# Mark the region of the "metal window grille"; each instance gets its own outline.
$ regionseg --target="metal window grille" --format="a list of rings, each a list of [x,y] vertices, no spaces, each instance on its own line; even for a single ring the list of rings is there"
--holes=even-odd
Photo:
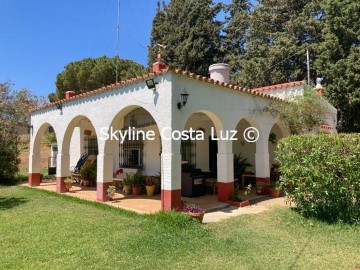
[[[84,139],[84,152],[88,154],[89,155],[98,155],[98,149],[97,136],[86,136],[85,134]]]
[[[188,165],[190,165],[194,167],[196,167],[196,140],[192,140],[188,139],[190,140],[182,140],[181,143],[181,149],[182,161],[186,161]]]
[[[137,140],[133,140],[126,137],[122,144],[119,140],[119,166],[122,167],[137,168],[142,169],[143,167],[143,156],[144,140],[142,134],[139,134],[139,138]]]

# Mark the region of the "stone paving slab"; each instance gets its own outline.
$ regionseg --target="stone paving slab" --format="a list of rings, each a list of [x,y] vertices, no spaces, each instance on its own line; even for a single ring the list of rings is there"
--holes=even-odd
[[[207,213],[204,216],[203,223],[208,223],[217,222],[236,216],[247,214],[257,214],[269,211],[275,207],[289,207],[289,205],[286,205],[284,196],[279,198],[270,198],[256,204],[241,208],[239,208],[232,206],[218,210],[213,212]]]

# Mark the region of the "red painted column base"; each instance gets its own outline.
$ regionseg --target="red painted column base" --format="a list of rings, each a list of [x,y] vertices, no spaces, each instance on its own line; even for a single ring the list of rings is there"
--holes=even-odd
[[[221,202],[226,202],[230,199],[233,194],[234,196],[234,182],[222,183],[224,182],[218,182],[218,201]]]
[[[64,180],[65,179],[68,177],[56,177],[56,192],[61,193],[65,193],[66,191]]]
[[[113,182],[97,182],[97,201],[104,202],[108,201],[109,199],[107,195],[107,190],[109,186],[113,185]]]
[[[39,186],[41,181],[40,180],[40,173],[29,173],[28,178],[28,185],[31,186]]]
[[[161,193],[161,200],[162,210],[167,211],[175,210],[180,212],[182,204],[181,201],[181,189],[177,190],[162,190]]]

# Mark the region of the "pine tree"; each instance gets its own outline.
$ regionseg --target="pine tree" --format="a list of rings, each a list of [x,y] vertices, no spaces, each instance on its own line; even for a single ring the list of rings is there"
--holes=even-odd
[[[220,32],[222,27],[222,23],[214,19],[222,8],[222,4],[213,4],[212,0],[173,0],[167,5],[163,2],[161,6],[158,2],[158,8],[153,23],[149,51],[149,66],[156,61],[157,48],[157,44],[161,44],[166,46],[163,55],[166,64],[171,65],[207,76],[209,65],[218,62],[222,57],[220,46]]]
[[[317,48],[318,58],[316,62],[316,66],[320,73],[324,78],[324,85],[326,88],[326,95],[334,106],[338,109],[339,115],[339,131],[348,132],[360,132],[360,30],[360,2],[352,0],[338,1],[340,0],[327,0],[322,3],[323,13],[322,20],[324,24],[322,34],[323,40]]]
[[[249,18],[251,5],[249,0],[232,0],[232,3],[225,7],[225,10],[228,14],[225,21],[226,25],[224,29],[223,45],[223,49],[225,54],[225,62],[231,65],[233,71],[236,72],[240,71],[240,63],[243,58],[245,54],[246,46],[246,35],[249,28]]]
[[[302,80],[306,78],[307,71],[306,66],[306,47],[312,52],[312,47],[319,41],[321,37],[320,33],[321,23],[317,18],[320,11],[319,4],[313,0],[303,0],[299,1],[291,0],[260,0],[258,4],[251,13],[250,20],[250,27],[246,39],[246,52],[243,60],[240,61],[241,67],[240,71],[235,77],[237,82],[244,86],[251,87],[255,87],[297,80]],[[315,75],[314,69],[311,75]]]
[[[73,91],[77,94],[93,90],[100,87],[111,84],[116,83],[116,72],[115,63],[118,63],[118,70],[120,71],[119,80],[123,80],[141,75],[145,72],[144,67],[134,61],[122,59],[118,59],[118,61],[114,58],[109,58],[104,56],[97,58],[87,58],[80,61],[73,62],[66,65],[64,71],[63,71],[57,75],[56,84],[56,93],[50,93],[48,97],[51,102],[63,98],[66,91]]]

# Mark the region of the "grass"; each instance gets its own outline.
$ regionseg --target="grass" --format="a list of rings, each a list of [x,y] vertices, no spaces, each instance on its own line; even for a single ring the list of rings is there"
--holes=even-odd
[[[85,201],[71,197],[25,187],[0,187],[0,269],[355,269],[360,266],[360,227],[345,225],[330,225],[314,220],[307,220],[291,209],[278,208],[265,214],[239,216],[219,223],[201,225],[182,214],[168,212],[154,215],[140,215],[97,203]]]

